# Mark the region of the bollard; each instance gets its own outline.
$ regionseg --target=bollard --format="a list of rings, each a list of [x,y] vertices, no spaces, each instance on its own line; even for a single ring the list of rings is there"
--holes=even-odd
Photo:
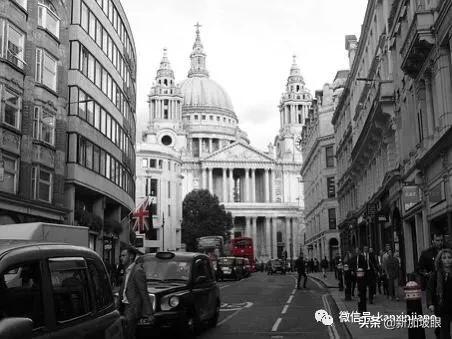
[[[408,281],[404,289],[406,302],[406,314],[410,316],[411,315],[423,315],[422,306],[422,302],[421,289],[419,285],[414,281]],[[408,328],[408,339],[425,339],[425,331],[423,327],[419,326],[418,327]]]
[[[343,277],[343,266],[341,262],[339,262],[337,266],[337,278],[339,281],[339,291],[343,291],[344,290]]]
[[[358,304],[358,313],[362,313],[367,311],[366,290],[365,272],[362,268],[358,268],[357,272],[356,273],[356,278],[357,282],[359,299]]]
[[[352,300],[351,295],[352,279],[351,272],[349,268],[348,264],[344,264],[343,268],[345,284],[345,300],[347,301]]]

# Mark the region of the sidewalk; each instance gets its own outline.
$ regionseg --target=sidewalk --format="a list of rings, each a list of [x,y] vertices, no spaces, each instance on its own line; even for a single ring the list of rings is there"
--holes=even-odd
[[[352,301],[345,301],[344,291],[339,291],[338,286],[338,281],[335,279],[334,272],[327,272],[327,277],[324,279],[322,273],[311,273],[307,275],[329,288],[329,292],[338,308],[338,315],[340,311],[357,312],[357,307],[358,301],[356,288],[355,291],[355,297],[352,297]],[[405,328],[389,330],[384,328],[383,325],[379,328],[360,328],[358,323],[344,322],[352,338],[381,339],[397,339],[408,338],[408,330]],[[397,315],[402,313],[406,314],[406,306],[402,287],[400,291],[401,301],[391,301],[384,295],[377,294],[374,298],[374,304],[367,304],[367,310],[372,315],[382,314]],[[425,329],[426,339],[435,339],[434,329]],[[423,303],[423,314],[432,314],[426,308],[424,298]]]

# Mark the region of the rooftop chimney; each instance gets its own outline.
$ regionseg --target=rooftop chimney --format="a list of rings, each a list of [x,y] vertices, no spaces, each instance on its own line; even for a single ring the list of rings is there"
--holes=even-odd
[[[357,39],[355,35],[347,35],[345,38],[345,48],[348,52],[349,60],[349,65],[351,69],[353,62],[353,61],[355,57],[356,51],[358,44],[358,43]]]

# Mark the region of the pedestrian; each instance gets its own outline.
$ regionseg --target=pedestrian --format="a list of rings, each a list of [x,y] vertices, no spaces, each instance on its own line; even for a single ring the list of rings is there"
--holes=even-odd
[[[311,257],[309,261],[309,273],[315,272],[314,271],[314,261],[312,257]]]
[[[320,265],[321,265],[322,272],[323,274],[323,278],[325,278],[326,280],[327,274],[326,276],[326,272],[328,268],[328,261],[326,257],[326,255],[322,260]]]
[[[146,277],[142,265],[135,263],[136,252],[130,247],[121,251],[120,259],[125,269],[125,275],[119,291],[119,303],[118,307],[126,322],[126,338],[133,339],[135,338],[136,325],[142,319],[145,321],[152,322],[152,310],[151,301],[147,292]]]
[[[399,280],[400,274],[399,259],[393,255],[391,248],[388,252],[388,256],[386,262],[386,268],[388,283],[388,290],[391,301],[395,299],[399,302]]]
[[[319,272],[320,271],[319,268],[319,262],[316,257],[315,259],[314,257],[314,270],[315,272]]]
[[[354,296],[355,289],[357,280],[356,279],[356,273],[359,266],[358,264],[361,253],[360,249],[357,246],[355,249],[355,254],[352,258],[350,267],[351,271],[352,283],[351,295]]]
[[[383,269],[382,262],[384,251],[382,250],[380,250],[378,256],[377,255],[378,269],[378,273],[377,282],[378,292],[381,296],[382,292],[382,288],[383,282],[382,276],[383,278]]]
[[[432,240],[432,246],[422,252],[419,259],[417,267],[417,272],[421,279],[421,286],[422,290],[425,290],[426,285],[429,279],[429,277],[435,269],[434,264],[436,257],[439,252],[444,246],[444,238],[443,234],[435,233]]]
[[[452,318],[452,250],[448,248],[441,249],[435,259],[434,266],[435,270],[431,272],[427,286],[426,297],[427,295],[427,305],[430,311],[434,312],[435,315],[441,317],[441,328],[435,330],[435,333],[439,339],[451,339],[450,327]]]
[[[296,258],[295,264],[295,268],[297,272],[298,276],[297,281],[297,289],[300,289],[300,284],[302,275],[304,277],[303,288],[306,288],[307,277],[305,265],[305,262],[301,253],[297,259]]]
[[[368,290],[369,302],[371,304],[373,304],[374,294],[375,296],[376,278],[376,271],[377,269],[375,260],[373,255],[369,251],[369,247],[364,245],[362,257],[365,261],[358,261],[358,268],[362,268],[365,272],[365,276],[366,286]]]

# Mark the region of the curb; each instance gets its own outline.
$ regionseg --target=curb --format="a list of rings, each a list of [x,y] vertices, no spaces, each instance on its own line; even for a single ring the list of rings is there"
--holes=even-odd
[[[317,281],[322,284],[325,288],[339,288],[338,286],[332,285],[327,285],[324,281],[324,280],[313,276],[309,274],[308,273],[308,277],[309,277]]]
[[[331,294],[328,294],[326,298],[330,306],[333,318],[338,319],[339,319],[339,308],[335,300]],[[337,327],[342,329],[342,331],[341,332],[345,334],[345,339],[353,339],[353,337],[350,331],[350,330],[345,322],[339,322]]]

